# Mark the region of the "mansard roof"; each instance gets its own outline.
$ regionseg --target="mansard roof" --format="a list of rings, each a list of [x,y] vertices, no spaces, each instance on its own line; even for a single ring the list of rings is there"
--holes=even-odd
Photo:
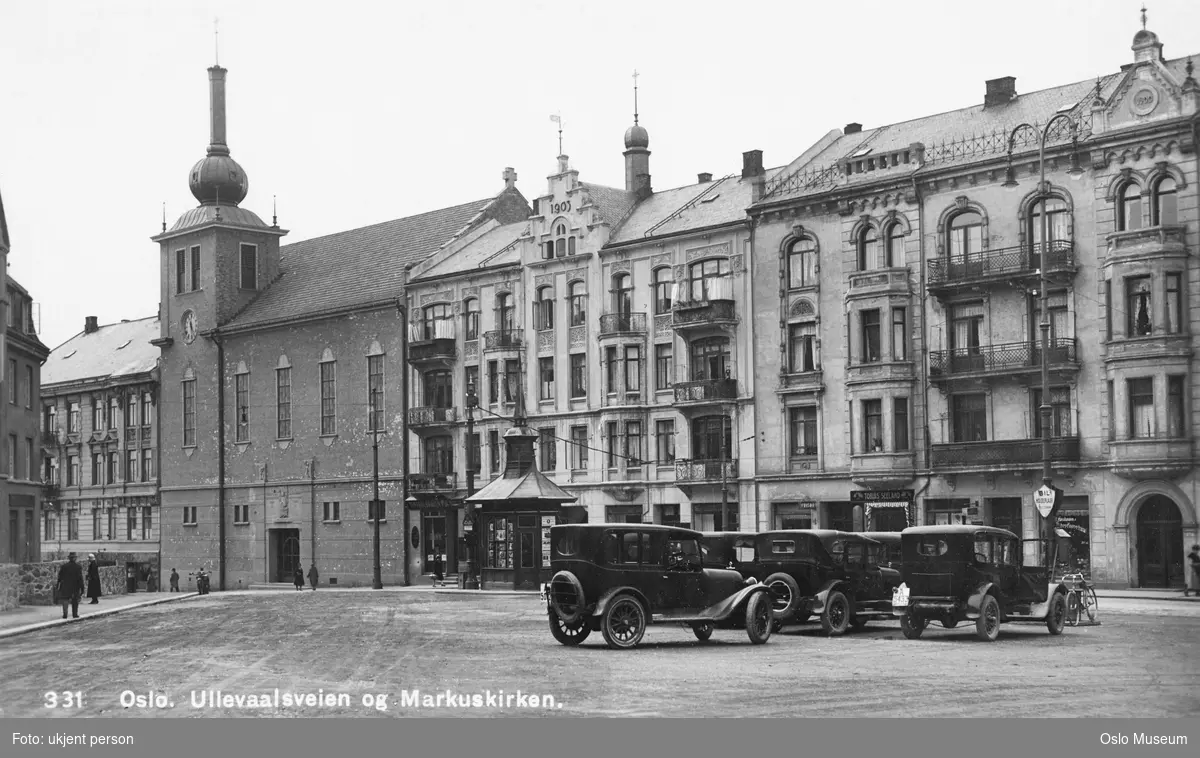
[[[150,344],[161,335],[159,318],[155,316],[101,326],[96,332],[80,332],[50,352],[41,370],[41,385],[43,394],[52,394],[53,385],[87,381],[101,382],[144,374],[156,368],[161,349]]]

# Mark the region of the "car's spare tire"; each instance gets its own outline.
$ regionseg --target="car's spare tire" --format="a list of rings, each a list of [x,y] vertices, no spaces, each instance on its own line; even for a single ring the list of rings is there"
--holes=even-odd
[[[586,611],[586,604],[582,586],[578,578],[571,571],[559,571],[551,578],[549,595],[552,608],[566,624],[572,624],[582,618]]]
[[[772,593],[772,618],[779,620],[787,620],[796,612],[801,598],[799,585],[793,577],[782,572],[769,575],[763,582]]]

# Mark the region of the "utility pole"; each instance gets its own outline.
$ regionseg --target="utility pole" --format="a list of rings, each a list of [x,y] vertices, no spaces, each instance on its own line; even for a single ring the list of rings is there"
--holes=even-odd
[[[466,478],[467,500],[473,495],[475,490],[475,469],[473,455],[475,448],[473,444],[474,434],[473,412],[478,403],[474,382],[470,381],[467,387],[465,399],[466,427]],[[469,588],[479,588],[477,577],[479,545],[482,531],[476,523],[473,504],[467,502],[464,507],[468,509],[464,522],[471,524],[474,531],[466,541],[468,550],[468,576]]]

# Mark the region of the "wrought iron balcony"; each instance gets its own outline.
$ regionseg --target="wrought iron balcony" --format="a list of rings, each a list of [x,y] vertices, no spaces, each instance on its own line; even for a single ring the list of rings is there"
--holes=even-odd
[[[600,315],[600,337],[627,334],[643,334],[647,332],[647,321],[645,313],[613,313]]]
[[[1048,273],[1073,273],[1076,269],[1073,240],[1054,240],[1047,245],[1043,243],[1029,244],[989,250],[969,255],[938,258],[928,261],[927,287],[934,293],[944,292],[956,287],[981,284],[992,280],[1006,281],[1019,277],[1035,276],[1039,272],[1044,252]]]
[[[719,482],[723,480],[736,480],[738,473],[738,459],[718,460],[690,460],[682,459],[675,462],[676,483]]]
[[[674,385],[675,403],[681,405],[731,401],[736,400],[738,393],[737,381],[733,379],[709,379],[703,380],[677,383]]]
[[[1043,351],[1038,342],[1028,341],[929,352],[930,378],[935,381],[957,376],[996,373],[1001,373],[1007,376],[1026,370],[1040,369]],[[1051,368],[1076,368],[1078,361],[1075,338],[1057,338],[1050,341],[1050,348],[1044,352]]]
[[[485,332],[484,337],[484,351],[508,350],[521,350],[524,346],[523,329],[504,329]]]
[[[440,338],[408,343],[408,361],[412,364],[418,364],[432,362],[449,362],[455,360],[457,356],[456,341],[452,338]]]
[[[451,492],[457,489],[457,472],[447,473],[409,473],[409,491],[415,493],[440,492]]]
[[[408,422],[410,427],[445,426],[457,423],[457,409],[453,407],[446,408],[432,407],[414,407],[409,409]]]
[[[932,445],[931,465],[935,468],[942,467],[968,467],[973,466],[1002,467],[1014,464],[1039,465],[1042,461],[1041,438],[1012,440],[995,440]],[[1078,462],[1080,458],[1080,441],[1078,437],[1056,437],[1051,439],[1051,462]]]
[[[51,430],[47,431],[43,431],[41,435],[42,443],[43,447],[52,448],[58,445],[58,438],[56,430]]]

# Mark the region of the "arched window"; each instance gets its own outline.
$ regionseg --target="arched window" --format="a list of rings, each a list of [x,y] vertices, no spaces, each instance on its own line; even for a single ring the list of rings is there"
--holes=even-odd
[[[547,286],[537,288],[534,306],[535,324],[538,330],[554,329],[554,308],[555,304],[552,287]]]
[[[1142,228],[1142,198],[1140,185],[1130,181],[1122,189],[1119,195],[1117,211],[1117,225],[1118,231],[1132,231]]]
[[[789,248],[788,257],[788,268],[789,288],[798,288],[812,286],[817,283],[816,274],[816,242],[806,237],[793,242]]]
[[[690,292],[691,300],[695,302],[703,302],[715,300],[732,300],[732,283],[729,275],[730,267],[728,259],[722,258],[700,261],[692,264],[690,268]]]
[[[612,306],[614,314],[627,315],[632,311],[632,286],[630,273],[620,273],[612,277]]]
[[[654,314],[661,314],[670,313],[672,305],[673,276],[672,269],[668,266],[663,266],[653,271]]]
[[[567,255],[575,255],[575,240],[573,236],[569,236],[569,229],[566,223],[560,220],[555,222],[553,229],[553,233],[554,239],[546,243],[546,250],[544,258],[559,257],[563,257]]]
[[[452,327],[452,316],[450,304],[435,304],[427,306],[423,309],[423,338],[427,340],[438,339],[453,339]]]
[[[1167,176],[1159,180],[1154,186],[1153,195],[1152,213],[1153,217],[1152,224],[1156,226],[1171,225],[1178,223],[1176,183],[1172,177]]]
[[[464,328],[464,339],[468,341],[477,340],[479,335],[480,319],[480,311],[479,302],[477,298],[472,297],[465,299],[463,308]]]
[[[587,296],[583,281],[574,281],[569,286],[569,293],[568,297],[570,310],[570,322],[571,326],[581,326],[586,324],[587,312]]]
[[[496,306],[497,308],[497,324],[499,329],[506,332],[510,331],[514,329],[514,320],[515,312],[512,295],[509,293],[502,293],[497,296]]]
[[[882,265],[889,267],[903,266],[905,262],[904,239],[906,235],[903,225],[895,221],[887,229],[885,237],[885,259]]]
[[[949,222],[948,231],[947,250],[952,262],[960,263],[972,258],[978,258],[982,251],[982,216],[976,211],[965,211],[954,216]]]
[[[731,419],[727,416],[707,416],[696,419],[692,426],[692,459],[698,461],[713,461],[728,460],[733,457],[731,426]]]
[[[857,243],[858,251],[858,269],[862,271],[880,267],[879,256],[879,244],[877,230],[871,226],[866,225],[859,234]]]
[[[1062,251],[1060,244],[1070,240],[1070,212],[1065,200],[1055,197],[1039,199],[1031,208],[1029,219],[1028,238],[1032,243],[1031,267],[1040,269],[1042,250],[1047,250],[1051,256],[1051,265],[1053,265],[1056,250]],[[1044,222],[1048,245],[1043,245],[1043,220]]]

